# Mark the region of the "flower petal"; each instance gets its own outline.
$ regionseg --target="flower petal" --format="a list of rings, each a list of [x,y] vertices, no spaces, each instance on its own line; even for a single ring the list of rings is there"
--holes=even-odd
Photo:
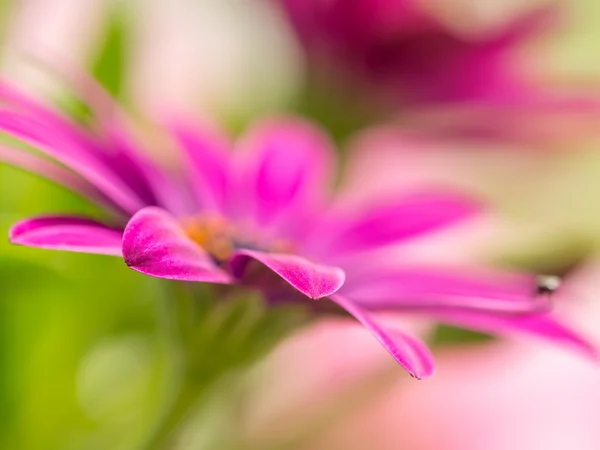
[[[237,206],[241,215],[250,219],[263,229],[266,225],[276,226],[287,235],[304,230],[299,219],[320,206],[328,190],[328,183],[332,180],[331,171],[333,165],[334,153],[327,137],[318,129],[303,121],[290,119],[261,123],[249,133],[249,137],[241,143],[236,178],[237,199],[243,199]]]
[[[189,162],[188,167],[189,178],[194,189],[200,208],[221,211],[225,207],[226,195],[229,179],[229,152],[230,146],[226,138],[211,130],[197,126],[192,126],[183,120],[170,120],[169,128],[185,152]]]
[[[12,166],[40,176],[61,186],[89,200],[114,211],[118,214],[123,214],[123,210],[108,198],[94,186],[77,174],[68,170],[53,162],[26,152],[0,147],[0,162],[8,164]]]
[[[227,283],[231,281],[229,275],[218,267],[207,253],[187,236],[175,218],[165,211],[156,207],[149,207],[141,210],[132,217],[124,231],[123,240],[123,255],[128,266],[137,271],[150,276],[161,278],[189,281],[219,283]]]
[[[127,128],[120,122],[113,120],[112,122],[103,124],[104,145],[110,156],[108,163],[119,178],[127,182],[143,200],[146,206],[159,206],[177,215],[191,215],[197,211],[197,206],[188,194],[190,190],[188,186],[177,171],[171,172],[165,167],[161,167],[143,150]]]
[[[550,305],[547,296],[536,295],[537,283],[536,277],[523,274],[467,269],[423,267],[403,267],[378,270],[366,269],[343,288],[343,293],[348,292],[352,299],[371,310],[413,310],[426,311],[477,310],[486,312],[509,313],[531,313],[549,309]]]
[[[41,122],[39,118],[33,118],[18,112],[8,111],[0,111],[0,130],[32,146],[60,162],[82,176],[104,193],[110,199],[126,211],[132,212],[144,206],[143,200],[105,164],[98,155],[95,155],[90,143],[84,143],[68,130],[55,127],[52,122]]]
[[[39,248],[108,255],[121,256],[122,232],[98,222],[83,217],[63,216],[44,216],[24,220],[14,225],[9,232],[9,240],[14,244]]]
[[[373,334],[390,353],[398,363],[402,365],[409,373],[412,376],[418,379],[424,379],[434,374],[434,360],[432,354],[424,343],[413,337],[409,336],[398,330],[380,325],[370,314],[357,303],[343,296],[337,294],[329,297],[336,303],[354,317],[372,332]]]
[[[321,252],[325,251],[330,254],[339,254],[372,249],[406,240],[448,226],[472,216],[480,210],[480,206],[473,201],[464,197],[447,193],[422,193],[406,196],[402,199],[378,205],[370,205],[365,209],[348,215],[344,214],[324,220],[323,226],[316,229],[311,240],[313,246],[321,248]],[[330,237],[330,241],[326,242],[324,236]]]
[[[435,313],[436,319],[442,322],[488,333],[503,335],[513,333],[523,333],[533,335],[547,340],[553,343],[567,346],[595,359],[600,357],[597,349],[591,342],[568,327],[549,314],[527,315],[493,315],[470,312]]]
[[[130,156],[123,153],[123,148],[112,148],[99,142],[96,137],[86,134],[85,130],[64,117],[60,113],[46,107],[40,102],[29,97],[14,87],[0,81],[0,100],[7,103],[10,108],[0,111],[0,130],[34,147],[78,173],[99,189],[109,198],[128,212],[132,213],[149,203],[147,186],[140,184],[140,167],[136,166]],[[125,174],[119,170],[125,170]]]
[[[100,133],[101,142],[97,142],[82,129],[51,109],[39,104],[14,88],[0,82],[0,95],[19,110],[24,110],[32,117],[43,123],[50,124],[66,138],[84,148],[89,155],[93,155],[98,162],[106,167],[139,196],[145,206],[155,205],[164,207],[179,214],[190,214],[192,210],[187,205],[186,199],[176,181],[157,166],[146,153],[140,149],[126,126],[126,120],[121,120],[124,112],[107,91],[84,69],[71,61],[63,60],[56,56],[49,60],[42,58],[38,62],[44,65],[46,70],[71,89],[75,96],[89,108],[95,122],[96,128]]]
[[[345,280],[345,275],[341,268],[316,264],[296,255],[286,254],[265,253],[251,250],[239,250],[230,262],[232,272],[237,278],[242,278],[250,261],[255,260],[266,266],[303,294],[313,299],[317,299],[330,295],[339,290]]]

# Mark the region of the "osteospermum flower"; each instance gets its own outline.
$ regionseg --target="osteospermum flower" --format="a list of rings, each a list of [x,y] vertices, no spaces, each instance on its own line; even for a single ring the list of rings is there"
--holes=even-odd
[[[545,300],[535,295],[535,276],[480,271],[471,272],[391,263],[387,255],[396,245],[452,225],[479,212],[480,205],[462,196],[444,191],[427,191],[410,195],[393,192],[365,202],[340,201],[330,190],[335,168],[335,158],[329,140],[317,127],[299,119],[276,119],[256,124],[238,143],[232,144],[219,135],[178,119],[166,128],[182,149],[180,168],[173,173],[151,160],[128,138],[123,125],[113,118],[99,120],[95,127],[79,125],[14,88],[2,84],[0,98],[4,104],[0,114],[0,129],[43,152],[49,159],[15,149],[2,148],[0,159],[44,176],[103,206],[109,218],[106,223],[79,216],[53,215],[30,218],[17,223],[10,230],[10,241],[23,246],[120,256],[130,268],[153,277],[192,282],[247,285],[261,289],[270,302],[305,301],[323,309],[344,310],[364,325],[411,375],[420,378],[433,374],[433,358],[425,345],[380,316],[384,311],[425,314],[433,319],[496,333],[516,331],[531,333],[594,354],[593,349],[586,341],[548,315]]]
[[[509,21],[501,29],[478,35],[461,33],[431,12],[431,5],[421,0],[357,0],[349,2],[342,0],[321,1],[317,0],[276,0],[282,5],[313,62],[334,69],[339,78],[366,83],[405,101],[423,102],[492,101],[499,102],[514,101],[529,93],[524,78],[519,75],[508,57],[519,44],[542,30],[546,30],[556,17],[556,8],[543,7]]]
[[[399,113],[405,127],[440,134],[445,138],[472,138],[531,142],[544,148],[556,145],[558,140],[572,144],[572,140],[594,132],[599,108],[596,92],[578,92],[578,86],[562,86],[559,90],[540,83],[531,73],[535,67],[525,68],[518,58],[520,49],[538,35],[552,31],[560,18],[561,9],[555,4],[528,7],[526,11],[491,27],[482,27],[476,32],[456,27],[456,20],[443,20],[428,0],[273,0],[281,5],[305,50],[311,71],[319,74],[317,81],[349,91],[354,99],[359,92],[364,94],[361,98],[381,113]],[[470,8],[475,11],[481,9],[481,2],[472,1]],[[468,17],[460,15],[464,26],[470,23]]]

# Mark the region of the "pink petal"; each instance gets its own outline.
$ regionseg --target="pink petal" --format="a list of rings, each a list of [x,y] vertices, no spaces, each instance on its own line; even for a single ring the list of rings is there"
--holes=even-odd
[[[529,313],[548,309],[550,305],[546,296],[536,295],[537,278],[529,275],[477,270],[464,268],[460,270],[448,268],[418,267],[401,267],[377,270],[372,268],[364,270],[343,287],[343,294],[348,293],[354,300],[370,310],[403,310],[407,309],[424,311],[475,310],[502,313]]]
[[[83,103],[90,109],[102,138],[100,143],[95,142],[73,123],[62,117],[56,112],[35,103],[13,88],[6,86],[2,92],[18,107],[24,109],[45,123],[51,123],[58,129],[62,129],[66,135],[81,140],[80,144],[91,154],[95,154],[101,162],[138,194],[146,205],[159,205],[179,214],[191,214],[193,211],[177,182],[151,160],[146,152],[140,150],[126,128],[122,110],[109,92],[82,67],[70,60],[62,58],[58,55],[53,55],[52,61],[43,57],[39,62],[62,83],[66,84]]]
[[[88,135],[85,130],[60,114],[5,83],[0,82],[0,99],[8,103],[10,110],[0,111],[0,129],[29,144],[67,166],[84,177],[124,210],[132,213],[149,204],[156,204],[155,198],[166,189],[166,179],[156,175],[157,171],[148,158],[127,140],[123,129],[115,120],[117,107],[106,93],[103,106],[105,111],[100,112],[99,100],[90,106],[95,114],[105,120],[101,124],[102,131],[107,134],[99,139],[95,136]],[[77,88],[80,80],[69,85]],[[99,89],[96,82],[94,88]],[[111,119],[107,118],[109,112]]]
[[[422,193],[408,196],[398,200],[377,205],[368,205],[360,211],[350,214],[342,214],[325,220],[323,225],[315,229],[311,241],[313,247],[325,254],[339,254],[372,249],[400,242],[448,226],[472,216],[481,210],[480,206],[473,201],[464,197],[445,193]]]
[[[188,281],[220,283],[227,283],[231,281],[229,275],[218,267],[207,253],[187,236],[175,218],[165,211],[156,207],[148,207],[135,214],[129,222],[124,232],[123,239],[123,255],[128,266],[133,269],[147,275],[160,278]]]
[[[194,127],[182,120],[177,120],[169,127],[185,152],[188,160],[188,172],[191,183],[194,187],[199,206],[203,209],[213,209],[219,211],[223,209],[225,205],[229,174],[229,152],[230,146],[226,139],[215,132],[198,126]]]
[[[553,343],[569,347],[595,359],[599,358],[598,350],[591,342],[550,315],[544,314],[527,316],[523,315],[493,315],[470,312],[435,313],[436,319],[443,322],[487,333],[504,335],[514,333],[525,333],[545,339]]]
[[[304,231],[300,222],[302,217],[319,207],[326,196],[332,177],[331,171],[333,164],[334,153],[328,138],[319,129],[301,120],[288,119],[263,123],[255,127],[241,144],[236,177],[237,198],[242,200],[237,204],[241,214],[249,218],[260,227],[276,225],[288,237],[296,232]]]
[[[181,177],[179,173],[173,174],[158,165],[139,147],[125,127],[119,123],[114,121],[103,125],[103,131],[106,135],[106,146],[111,148],[114,153],[112,157],[115,163],[110,165],[118,173],[119,177],[127,181],[142,197],[148,206],[153,205],[162,207],[178,215],[191,215],[197,211],[197,205],[192,200],[189,187]]]
[[[118,213],[123,213],[122,209],[103,194],[96,188],[78,175],[50,161],[22,151],[0,147],[0,161],[26,171],[40,176],[48,180],[56,183],[71,191],[107,208],[113,209]]]
[[[121,256],[122,232],[98,222],[86,218],[67,216],[44,216],[24,220],[14,225],[9,232],[9,239],[14,244],[39,248],[108,255]]]
[[[434,362],[432,354],[424,343],[395,329],[381,326],[370,314],[357,303],[340,295],[332,295],[330,298],[354,317],[372,332],[373,334],[390,353],[394,358],[400,364],[408,371],[410,375],[418,379],[426,378],[434,374]]]
[[[345,280],[345,274],[340,268],[316,264],[296,255],[286,254],[265,253],[251,250],[239,250],[230,262],[233,274],[238,278],[242,278],[250,261],[255,260],[261,263],[270,269],[299,291],[310,298],[317,299],[330,295],[339,290]]]
[[[34,147],[38,150],[45,153],[81,175],[105,194],[110,199],[124,210],[130,212],[136,211],[145,205],[144,201],[109,167],[95,153],[95,147],[93,143],[85,142],[70,129],[58,127],[53,121],[48,120],[44,117],[31,117],[19,112],[7,111],[0,111],[0,130]]]

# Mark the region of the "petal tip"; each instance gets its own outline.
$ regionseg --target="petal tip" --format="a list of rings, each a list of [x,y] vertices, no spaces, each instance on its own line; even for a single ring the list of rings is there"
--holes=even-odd
[[[230,261],[230,267],[234,275],[238,278],[243,277],[249,260],[254,260],[268,268],[305,296],[315,300],[332,295],[342,287],[345,281],[346,274],[340,267],[321,265],[296,255],[288,254],[268,253],[250,250],[239,250]]]
[[[128,267],[147,276],[184,281],[217,283],[228,284],[232,282],[230,275],[217,266],[207,253],[187,236],[176,219],[167,212],[159,208],[149,207],[135,214],[126,227],[123,238],[123,253],[125,262]]]

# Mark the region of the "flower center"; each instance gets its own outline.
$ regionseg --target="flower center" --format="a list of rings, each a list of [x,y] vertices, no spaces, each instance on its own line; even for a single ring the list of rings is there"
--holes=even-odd
[[[220,262],[228,259],[232,254],[235,248],[235,238],[236,234],[235,229],[227,220],[217,215],[199,215],[187,218],[182,221],[186,234],[195,242],[211,255],[214,259]]]
[[[288,253],[294,253],[295,248],[289,240],[275,239],[269,240],[269,242],[239,232],[239,228],[236,228],[231,222],[219,215],[215,214],[208,214],[204,213],[181,219],[181,222],[187,236],[204,249],[218,264],[228,260],[237,248],[256,249],[254,250]]]

